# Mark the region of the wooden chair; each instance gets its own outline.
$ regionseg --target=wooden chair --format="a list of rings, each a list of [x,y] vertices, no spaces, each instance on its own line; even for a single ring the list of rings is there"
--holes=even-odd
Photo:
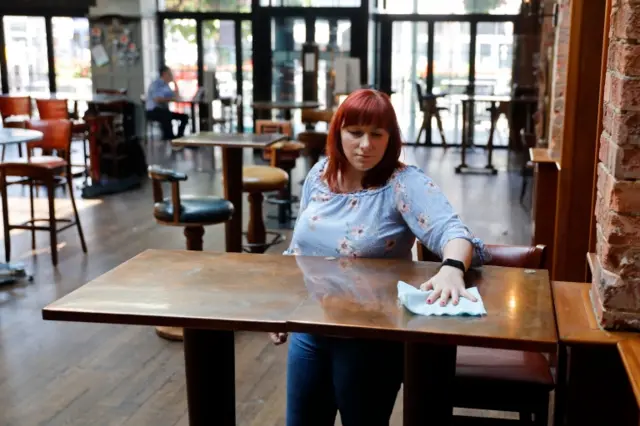
[[[454,407],[504,411],[514,411],[520,413],[520,423],[547,426],[550,392],[554,389],[555,383],[551,371],[551,362],[543,353],[510,350],[478,348],[458,346],[456,373],[453,393],[455,396]],[[486,245],[492,259],[486,264],[496,266],[537,269],[544,269],[546,249],[544,245],[530,246]],[[418,260],[440,262],[440,258],[427,250],[422,244],[418,243]],[[479,423],[487,419],[477,419]],[[550,354],[552,360],[555,354]],[[465,418],[471,421],[476,419]]]
[[[26,122],[32,117],[31,97],[27,96],[0,96],[0,115],[2,119],[4,127],[15,128],[25,128]],[[2,149],[0,161],[4,161],[5,155],[5,145]],[[22,156],[22,145],[18,143],[18,153],[21,158]]]
[[[78,167],[84,170],[82,173],[78,173],[76,176],[84,174],[87,178],[89,168],[87,146],[89,134],[89,124],[81,119],[71,119],[73,114],[68,110],[68,101],[65,99],[36,99],[36,105],[40,119],[46,120],[61,119],[68,119],[72,120],[72,140],[74,140],[82,142],[83,161],[83,165],[72,165],[72,167]]]
[[[203,244],[204,226],[219,224],[230,220],[234,212],[234,206],[228,200],[214,196],[181,196],[179,183],[188,179],[186,174],[163,168],[157,165],[150,165],[148,169],[148,175],[153,183],[154,217],[158,223],[163,225],[184,227],[184,234],[186,238],[186,250],[203,251]],[[156,327],[156,331],[159,336],[171,340],[183,340],[183,329],[174,327]],[[171,197],[165,199],[162,187],[163,183],[171,183]]]
[[[423,114],[423,120],[415,143],[418,144],[423,131],[427,133],[429,122],[435,117],[443,147],[447,148],[447,144],[443,127],[442,120],[440,116],[440,111],[447,111],[447,107],[437,107],[436,101],[436,97],[424,97],[420,83],[415,82],[418,101],[420,110]]]
[[[533,176],[534,165],[530,158],[529,149],[536,147],[536,139],[534,134],[527,133],[525,129],[521,129],[520,134],[523,153],[522,152],[523,157],[522,161],[521,170],[522,181],[520,197],[520,203],[523,203],[525,193],[528,180]]]
[[[77,228],[83,252],[87,252],[85,241],[74,197],[71,174],[70,155],[71,133],[71,120],[37,120],[27,122],[27,128],[43,132],[43,140],[27,144],[27,158],[0,164],[0,182],[2,194],[3,216],[6,262],[10,260],[11,247],[10,234],[11,229],[22,229],[31,231],[32,239],[32,249],[36,249],[35,238],[35,230],[47,230],[50,234],[50,241],[52,262],[54,266],[58,264],[57,243],[57,233],[75,225]],[[19,225],[9,224],[9,209],[7,195],[7,180],[9,176],[20,177],[28,181],[30,188],[30,205],[31,219]],[[75,219],[66,219],[56,218],[54,201],[56,187],[68,185],[68,189]],[[49,212],[48,218],[34,218],[34,185],[44,185],[47,189]],[[33,157],[33,150],[37,148],[42,149],[43,155]],[[47,222],[47,226],[38,226],[36,222]],[[57,223],[67,223],[58,229]]]

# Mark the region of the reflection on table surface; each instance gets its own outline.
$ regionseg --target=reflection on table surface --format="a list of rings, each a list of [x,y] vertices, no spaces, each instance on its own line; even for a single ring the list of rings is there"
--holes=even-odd
[[[432,340],[455,337],[456,343],[495,347],[507,346],[511,348],[548,349],[556,345],[555,324],[547,271],[512,268],[488,267],[469,275],[469,284],[478,287],[488,313],[485,317],[433,317],[415,316],[397,304],[397,281],[401,280],[416,286],[435,274],[440,266],[436,263],[388,259],[353,259],[237,253],[220,253],[171,250],[148,250],[45,308],[45,319],[131,324],[164,325],[240,330],[278,330],[303,331],[309,328],[332,334],[354,335],[373,330],[381,338],[411,339],[428,337]]]

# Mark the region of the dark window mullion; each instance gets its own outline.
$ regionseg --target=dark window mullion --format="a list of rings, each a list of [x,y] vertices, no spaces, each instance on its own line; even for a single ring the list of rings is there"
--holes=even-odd
[[[243,71],[242,66],[243,62],[242,51],[242,20],[235,20],[234,24],[235,36],[236,71],[236,86],[237,96],[243,96]],[[238,107],[237,114],[237,133],[244,133],[244,109],[245,99],[243,97],[242,101]]]
[[[49,88],[50,92],[55,93],[57,89],[56,82],[55,59],[54,44],[53,40],[52,19],[51,15],[45,18],[46,44],[47,48],[48,73],[49,81]]]
[[[7,94],[9,93],[8,72],[7,64],[6,49],[4,47],[0,53],[0,80],[2,87],[2,93]],[[4,24],[3,15],[0,15],[0,46],[5,46],[5,39]]]

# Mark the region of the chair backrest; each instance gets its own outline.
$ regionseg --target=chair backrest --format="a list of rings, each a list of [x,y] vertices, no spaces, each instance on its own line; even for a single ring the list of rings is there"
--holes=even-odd
[[[147,170],[149,178],[152,180],[153,197],[154,203],[162,202],[164,197],[163,194],[162,183],[167,182],[171,183],[172,194],[173,220],[174,223],[179,223],[181,211],[179,182],[184,181],[188,178],[186,174],[169,169],[166,169],[158,165],[150,165]]]
[[[509,245],[485,245],[486,251],[490,254],[491,258],[486,264],[495,266],[523,268],[540,269],[544,269],[546,252],[546,245],[529,246]],[[418,260],[440,262],[440,258],[428,250],[420,243],[418,243]]]
[[[2,117],[4,119],[11,116],[31,116],[31,98],[28,96],[0,96],[0,114]]]
[[[49,153],[54,150],[58,152],[60,156],[68,160],[70,153],[70,148],[72,137],[72,122],[68,119],[51,119],[49,120],[31,120],[27,122],[26,127],[43,133],[43,137],[41,141],[31,142],[28,145],[30,151],[33,148],[41,148],[45,153]]]
[[[255,131],[256,135],[257,134],[280,133],[288,136],[289,138],[293,138],[293,133],[291,123],[287,121],[260,120],[256,120]]]
[[[40,119],[44,120],[67,119],[71,118],[69,114],[67,100],[63,99],[36,99],[36,104],[38,111]]]
[[[417,95],[417,99],[420,106],[422,106],[424,99],[422,91],[422,87],[420,83],[419,82],[415,82],[416,91]]]
[[[327,132],[305,131],[297,133],[297,140],[303,143],[311,149],[316,149],[323,150],[326,144],[328,136]]]

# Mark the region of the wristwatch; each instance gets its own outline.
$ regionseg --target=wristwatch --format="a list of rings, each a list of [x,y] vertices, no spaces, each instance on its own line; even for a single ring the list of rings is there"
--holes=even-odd
[[[463,262],[458,260],[448,258],[443,260],[441,266],[449,266],[454,267],[460,270],[464,273],[466,272],[465,267]]]

